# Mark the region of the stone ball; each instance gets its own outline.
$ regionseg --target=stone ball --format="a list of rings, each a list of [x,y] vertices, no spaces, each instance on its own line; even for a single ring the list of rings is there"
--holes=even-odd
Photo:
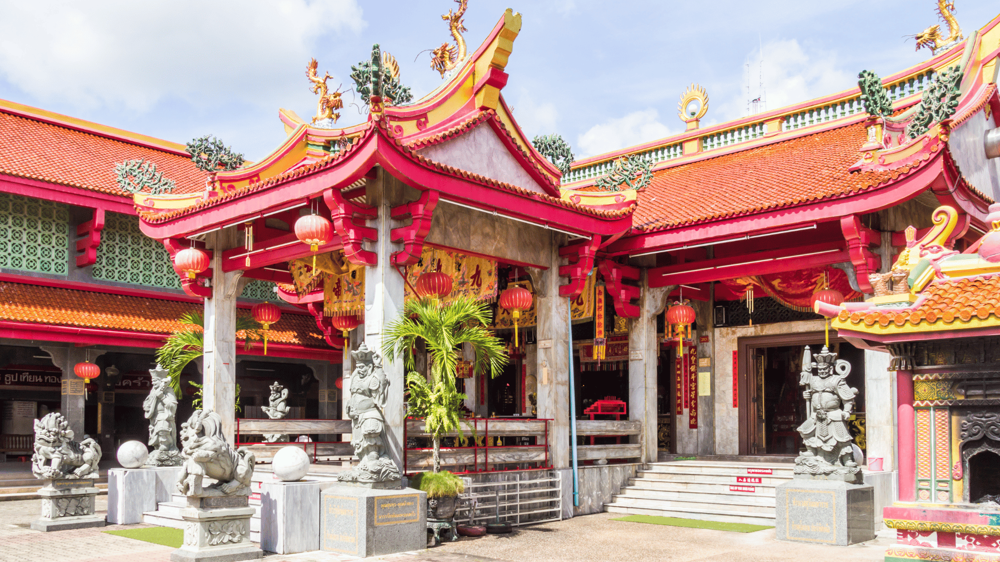
[[[139,468],[143,466],[147,459],[148,455],[148,450],[145,444],[136,440],[124,442],[118,449],[117,454],[117,459],[123,468]]]
[[[272,463],[272,469],[274,474],[279,480],[288,482],[301,480],[308,472],[311,463],[309,455],[300,447],[291,446],[287,446],[280,449],[273,458]]]

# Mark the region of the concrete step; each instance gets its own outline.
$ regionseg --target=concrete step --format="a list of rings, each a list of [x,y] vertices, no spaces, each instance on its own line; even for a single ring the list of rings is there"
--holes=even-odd
[[[764,514],[750,514],[728,511],[689,509],[651,509],[640,507],[632,507],[610,504],[605,507],[607,512],[631,515],[647,515],[732,523],[740,523],[769,526],[775,526],[775,517]]]
[[[699,491],[683,490],[665,490],[649,488],[640,484],[636,486],[629,486],[623,489],[620,495],[653,499],[660,499],[676,501],[690,501],[700,503],[717,503],[729,505],[747,505],[768,506],[772,508],[775,506],[775,495],[772,490],[769,492],[753,487],[740,490],[732,490],[728,489]]]
[[[791,477],[777,476],[755,476],[740,474],[732,475],[699,473],[695,472],[659,472],[642,470],[637,473],[636,480],[664,482],[674,481],[679,482],[692,482],[722,484],[746,484],[768,486],[774,486],[791,480]]]
[[[706,483],[696,480],[683,480],[631,479],[625,488],[637,488],[660,491],[710,493],[723,494],[746,494],[775,497],[775,485],[752,484],[742,483]]]
[[[708,463],[692,461],[684,462],[654,463],[647,464],[643,471],[655,473],[691,473],[717,475],[784,477],[791,478],[794,474],[794,465],[763,465],[732,463]]]
[[[626,507],[636,507],[650,509],[668,510],[677,509],[714,510],[748,514],[760,514],[775,517],[775,507],[773,502],[769,505],[752,505],[744,503],[737,503],[727,502],[720,496],[706,496],[699,498],[668,499],[663,496],[657,496],[641,493],[629,492],[613,496],[612,505]]]

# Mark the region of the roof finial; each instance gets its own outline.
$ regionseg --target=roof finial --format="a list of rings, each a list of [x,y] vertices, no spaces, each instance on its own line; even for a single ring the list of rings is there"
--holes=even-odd
[[[933,54],[943,48],[963,39],[964,37],[957,21],[953,14],[955,10],[954,0],[937,0],[937,11],[939,16],[945,23],[948,27],[949,35],[943,36],[940,30],[940,24],[934,24],[915,36],[917,50],[925,47],[931,49]]]
[[[449,10],[448,14],[442,15],[443,20],[449,22],[449,28],[456,45],[452,47],[446,42],[432,51],[432,68],[440,73],[443,79],[446,72],[450,71],[457,67],[458,63],[465,59],[467,51],[465,41],[461,33],[467,31],[463,23],[463,17],[467,8],[468,0],[454,0],[460,5],[457,11]]]
[[[319,94],[316,116],[311,120],[314,125],[318,121],[322,121],[327,122],[333,120],[331,124],[335,124],[341,115],[334,110],[342,109],[343,105],[342,94],[339,88],[332,93],[328,93],[327,80],[332,77],[326,72],[324,77],[320,78],[317,71],[318,63],[314,57],[307,66],[307,78],[314,84],[310,89],[315,94]]]
[[[709,99],[705,89],[699,85],[693,84],[682,94],[678,107],[680,119],[687,124],[687,130],[697,129],[701,118],[707,113]]]

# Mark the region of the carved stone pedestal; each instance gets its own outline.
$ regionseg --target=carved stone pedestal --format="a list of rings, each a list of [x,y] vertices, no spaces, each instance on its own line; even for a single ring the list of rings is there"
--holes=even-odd
[[[426,493],[411,488],[388,490],[340,483],[323,490],[320,508],[322,521],[321,550],[362,557],[390,554],[425,549],[427,542],[427,530]]]
[[[141,522],[143,512],[157,510],[156,484],[157,474],[151,469],[137,469],[117,468],[108,470],[108,508],[107,521],[112,524],[122,525],[127,524],[135,524]]]
[[[830,544],[843,546],[873,540],[875,536],[874,490],[872,486],[850,484],[842,481],[828,481],[797,478],[776,487],[776,538],[789,541]]]
[[[105,517],[95,515],[95,498],[99,491],[93,484],[93,480],[69,479],[49,481],[46,486],[39,490],[39,494],[42,498],[42,509],[41,518],[31,523],[31,528],[40,531],[55,531],[105,526]]]
[[[188,496],[188,507],[180,513],[185,522],[183,546],[171,554],[171,562],[230,562],[261,559],[263,555],[262,550],[250,542],[250,520],[255,510],[248,506],[247,496],[192,497]]]

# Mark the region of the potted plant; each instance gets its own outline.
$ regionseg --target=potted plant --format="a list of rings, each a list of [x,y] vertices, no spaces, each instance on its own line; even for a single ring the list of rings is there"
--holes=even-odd
[[[458,391],[456,373],[463,344],[470,344],[475,354],[474,369],[476,373],[489,373],[492,378],[501,373],[508,360],[503,343],[486,328],[493,318],[490,308],[469,298],[459,298],[447,304],[439,304],[436,299],[426,298],[407,302],[400,317],[387,325],[382,354],[388,358],[403,356],[407,374],[409,415],[424,418],[426,432],[430,434],[433,442],[433,473],[420,473],[415,479],[417,487],[428,492],[428,528],[435,531],[435,540],[439,539],[442,527],[451,530],[454,539],[453,519],[458,496],[463,490],[460,479],[450,473],[441,471],[441,438],[452,431],[462,438],[461,417],[462,402],[467,397]],[[427,376],[415,371],[414,351],[421,340],[424,344],[429,372]]]

